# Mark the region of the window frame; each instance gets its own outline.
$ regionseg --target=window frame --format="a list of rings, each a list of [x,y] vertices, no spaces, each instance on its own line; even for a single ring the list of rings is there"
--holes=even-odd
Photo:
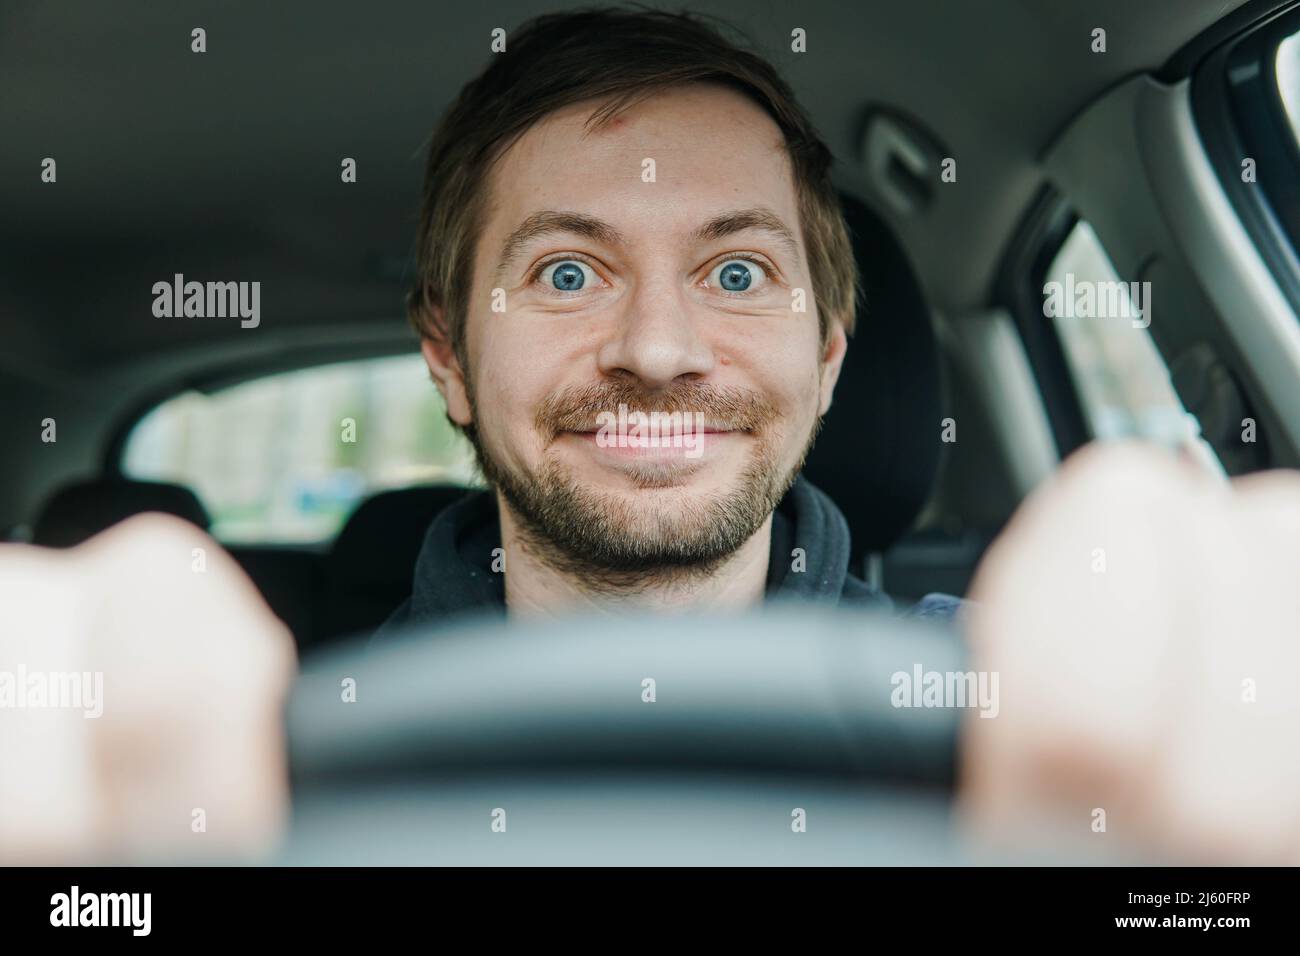
[[[1192,111],[1201,140],[1216,177],[1296,316],[1300,319],[1300,141],[1287,116],[1276,70],[1277,52],[1283,41],[1300,32],[1300,1],[1278,9],[1212,50],[1190,68]],[[1248,157],[1256,160],[1256,183],[1250,184],[1241,181],[1241,161]]]
[[[1050,267],[1080,218],[1058,190],[1047,185],[1036,197],[1005,254],[995,288],[995,300],[1007,308],[1012,317],[1033,370],[1059,456],[1062,460],[1094,438],[1067,355],[1055,324],[1044,320],[1042,290]]]

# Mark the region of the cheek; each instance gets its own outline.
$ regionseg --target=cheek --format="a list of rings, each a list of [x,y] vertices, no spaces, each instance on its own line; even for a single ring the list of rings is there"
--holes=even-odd
[[[752,369],[753,384],[773,402],[788,425],[802,426],[805,421],[815,416],[820,402],[821,368],[818,337],[806,335],[803,329],[796,331],[787,329],[781,334],[746,343],[745,354],[735,353],[730,357],[736,367]]]
[[[804,451],[819,414],[821,401],[821,376],[820,353],[815,343],[801,342],[797,346],[789,345],[783,362],[768,371],[773,377],[768,385],[769,395],[778,405],[781,415],[779,444],[782,449],[780,458],[790,460]]]
[[[480,429],[488,439],[499,445],[505,443],[517,449],[533,431],[533,419],[536,409],[554,387],[554,341],[549,342],[537,323],[516,321],[497,313],[477,317],[482,324],[474,342],[474,394]]]

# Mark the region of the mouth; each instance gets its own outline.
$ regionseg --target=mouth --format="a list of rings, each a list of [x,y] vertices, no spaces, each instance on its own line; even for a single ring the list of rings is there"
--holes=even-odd
[[[747,435],[748,431],[715,426],[681,432],[644,437],[624,434],[612,435],[595,428],[561,432],[560,437],[574,440],[602,460],[613,461],[659,462],[668,465],[697,465],[717,456],[728,446]]]
[[[717,435],[743,433],[745,429],[735,429],[723,427],[706,427],[668,435],[660,435],[657,439],[658,443],[666,443],[692,440],[699,435]],[[560,434],[589,435],[594,437],[601,433],[601,428],[594,427],[589,429],[573,429],[565,430]],[[634,440],[632,436],[625,436],[629,443]]]

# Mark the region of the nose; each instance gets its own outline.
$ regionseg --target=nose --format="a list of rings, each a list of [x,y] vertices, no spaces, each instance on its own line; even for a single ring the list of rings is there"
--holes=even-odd
[[[703,338],[682,293],[665,282],[642,287],[627,303],[616,333],[602,345],[598,357],[600,372],[615,377],[633,376],[650,389],[666,388],[679,378],[693,380],[707,375],[714,369],[716,359],[712,348]]]

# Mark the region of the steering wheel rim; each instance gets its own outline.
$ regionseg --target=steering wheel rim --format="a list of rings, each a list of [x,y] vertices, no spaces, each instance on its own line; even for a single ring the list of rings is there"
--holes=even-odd
[[[733,770],[824,775],[873,783],[952,788],[959,712],[953,708],[894,707],[893,674],[964,669],[962,644],[948,627],[875,613],[777,606],[760,614],[616,619],[589,617],[547,622],[473,621],[442,630],[416,629],[403,641],[359,656],[355,648],[309,659],[287,705],[290,770],[296,786],[337,776],[387,778],[418,772],[448,774],[593,767]]]

